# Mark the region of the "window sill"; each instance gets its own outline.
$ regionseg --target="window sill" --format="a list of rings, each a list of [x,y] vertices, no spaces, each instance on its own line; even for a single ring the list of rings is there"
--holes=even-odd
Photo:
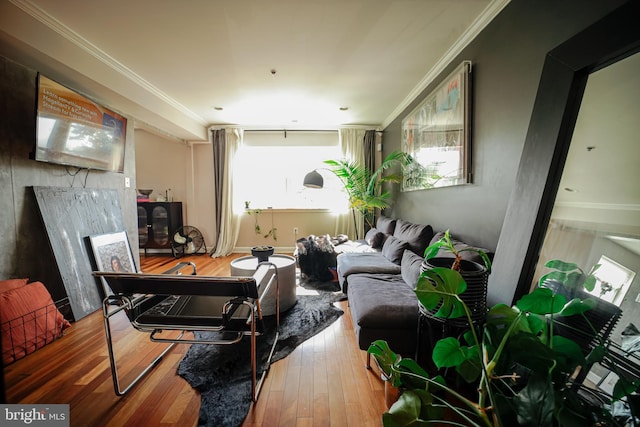
[[[253,207],[248,210],[253,210],[260,209],[262,214],[268,214],[269,212],[280,213],[337,213],[333,210],[328,208],[261,208],[259,207],[255,208]]]

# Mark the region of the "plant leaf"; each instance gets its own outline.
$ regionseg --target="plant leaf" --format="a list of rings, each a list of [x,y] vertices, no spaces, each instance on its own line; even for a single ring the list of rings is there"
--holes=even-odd
[[[542,276],[539,280],[539,286],[542,287],[548,280],[564,283],[567,274],[559,271],[553,271]]]
[[[370,344],[367,352],[373,356],[379,367],[387,378],[394,386],[398,386],[400,379],[397,375],[393,375],[392,367],[402,358],[391,350],[388,344],[385,340],[376,340]]]
[[[597,305],[596,301],[592,298],[586,298],[584,301],[579,298],[574,298],[566,304],[560,312],[558,312],[558,315],[563,316],[571,316],[584,313],[592,309]]]
[[[465,352],[465,358],[461,364],[456,367],[456,370],[461,377],[468,383],[472,383],[478,379],[482,372],[482,367],[480,353],[477,346],[473,346],[469,347],[463,347],[463,351]]]
[[[432,351],[432,358],[435,364],[438,369],[445,367],[454,367],[459,365],[466,359],[466,355],[457,339],[453,337],[448,337],[439,340],[435,345]]]
[[[512,398],[517,413],[518,425],[524,427],[544,427],[553,425],[553,412],[555,403],[553,385],[550,377],[544,377],[536,375],[529,378],[526,386]]]
[[[504,370],[506,370],[508,374],[512,373],[511,368],[514,363],[525,367],[540,374],[548,375],[549,370],[555,363],[556,354],[536,336],[530,333],[520,332],[511,336],[505,349],[502,354]],[[498,373],[506,373],[501,371]]]
[[[603,344],[598,345],[587,355],[585,363],[588,365],[590,364],[602,362],[609,351],[607,349]]]
[[[397,368],[400,372],[399,376],[400,380],[399,382],[401,386],[414,389],[427,389],[427,379],[429,379],[429,375],[415,360],[408,358],[403,358],[396,364]],[[404,373],[409,373],[413,375],[404,375]]]
[[[457,297],[466,290],[467,285],[459,272],[443,267],[434,267],[434,268],[426,270],[421,274],[416,285],[415,292],[420,303],[431,312],[437,308],[435,315],[436,317],[449,318],[455,318],[464,316],[466,312],[464,308],[464,303]]]
[[[422,401],[419,395],[412,390],[406,390],[400,395],[398,399],[391,407],[388,412],[383,414],[383,426],[388,427],[415,426],[422,425],[417,423],[421,414]]]
[[[613,395],[614,400],[619,400],[637,391],[640,387],[640,380],[630,381],[624,378],[619,378],[614,386]]]
[[[556,259],[554,260],[550,260],[545,263],[545,267],[551,268],[557,270],[566,272],[575,270],[580,268],[577,264],[563,261],[561,260]]]
[[[440,249],[441,248],[447,244],[441,240],[440,240],[427,247],[424,252],[424,258],[428,260],[432,258],[437,255]]]
[[[516,305],[520,310],[542,315],[559,313],[566,303],[566,299],[564,296],[557,294],[554,295],[550,289],[537,287],[531,293],[523,296],[520,300],[516,302]]]
[[[560,336],[553,336],[552,341],[552,347],[553,351],[556,356],[556,360],[558,364],[558,370],[567,373],[572,373],[578,365],[581,365],[585,363],[585,358],[581,347],[573,340]]]
[[[596,277],[592,275],[588,275],[586,279],[583,284],[584,289],[590,292],[594,290],[595,289],[596,281]]]
[[[573,289],[582,289],[587,278],[581,271],[575,271],[568,274],[563,284],[566,288]]]

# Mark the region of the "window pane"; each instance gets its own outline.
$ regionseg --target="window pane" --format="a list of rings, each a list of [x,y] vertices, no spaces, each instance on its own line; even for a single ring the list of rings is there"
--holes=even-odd
[[[261,138],[261,134],[245,138],[245,142],[238,152],[233,175],[234,197],[237,212],[245,209],[245,202],[249,200],[251,208],[265,208],[270,207],[278,209],[295,208],[323,208],[338,211],[347,211],[346,197],[339,181],[331,172],[325,169],[324,160],[341,158],[337,142],[337,133],[333,133],[328,139],[325,135],[324,146],[318,139],[306,138],[302,135],[298,135],[294,138],[289,137],[284,141],[280,141],[271,135]],[[324,177],[324,185],[323,189],[312,189],[303,187],[304,175],[316,169]],[[311,143],[317,145],[302,145]]]

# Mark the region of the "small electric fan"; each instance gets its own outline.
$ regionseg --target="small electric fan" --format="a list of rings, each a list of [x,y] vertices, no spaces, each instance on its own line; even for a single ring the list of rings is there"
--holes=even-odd
[[[183,226],[174,233],[172,239],[172,249],[174,256],[178,258],[187,255],[206,253],[207,251],[203,235],[196,227],[190,226]]]

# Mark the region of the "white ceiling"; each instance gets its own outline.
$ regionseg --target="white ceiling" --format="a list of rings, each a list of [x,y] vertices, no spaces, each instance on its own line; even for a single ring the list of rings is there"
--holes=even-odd
[[[82,0],[0,0],[0,52],[90,96],[109,107],[134,117],[137,126],[155,129],[183,140],[205,140],[208,126],[216,124],[236,124],[248,127],[303,128],[334,128],[340,125],[363,125],[381,127],[388,125],[499,12],[510,0],[190,0],[182,2],[163,0],[114,0],[98,3]]]

